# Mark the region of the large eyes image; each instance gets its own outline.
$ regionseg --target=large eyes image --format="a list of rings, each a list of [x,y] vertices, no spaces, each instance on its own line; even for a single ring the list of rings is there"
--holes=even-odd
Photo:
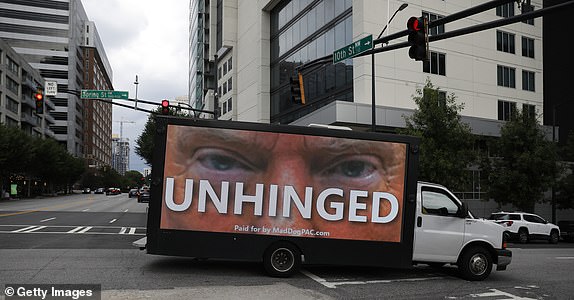
[[[208,179],[230,181],[236,181],[252,174],[256,168],[247,158],[235,152],[229,150],[217,148],[199,148],[194,154],[191,159],[191,167],[195,170],[197,174],[201,174],[201,178]]]
[[[381,175],[382,169],[380,161],[377,157],[370,155],[348,155],[350,156],[337,157],[334,163],[329,163],[319,175],[325,180],[337,183],[338,184],[347,184],[357,186],[366,186],[375,183],[381,179]]]

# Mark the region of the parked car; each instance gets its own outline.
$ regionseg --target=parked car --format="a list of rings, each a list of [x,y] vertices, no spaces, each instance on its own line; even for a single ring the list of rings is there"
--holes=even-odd
[[[116,195],[121,194],[121,190],[119,188],[115,188],[111,187],[113,188],[108,188],[105,193],[107,194],[105,195]]]
[[[561,236],[564,241],[574,241],[574,220],[562,220],[564,221],[559,221],[558,224],[560,230]]]
[[[90,194],[91,193],[91,189],[89,188],[84,188],[83,190],[83,194]]]
[[[104,194],[105,190],[104,188],[97,188],[94,192],[94,194]]]
[[[538,239],[544,239],[554,244],[559,242],[560,234],[560,230],[558,226],[548,222],[536,214],[519,212],[498,212],[490,215],[489,219],[505,227],[509,239],[516,240],[521,243],[526,243],[531,240]]]
[[[128,197],[130,198],[134,197],[138,197],[138,194],[139,190],[137,189],[130,189],[128,193]]]
[[[138,194],[138,202],[141,203],[148,203],[150,199],[150,190],[146,188],[141,188]]]

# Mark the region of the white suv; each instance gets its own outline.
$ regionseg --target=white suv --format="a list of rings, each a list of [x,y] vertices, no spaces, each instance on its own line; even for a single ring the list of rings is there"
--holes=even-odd
[[[521,243],[526,243],[530,240],[535,239],[545,239],[554,244],[558,242],[560,235],[559,227],[548,222],[536,214],[517,212],[510,213],[506,212],[498,212],[490,215],[489,219],[505,227],[509,238],[516,239]]]

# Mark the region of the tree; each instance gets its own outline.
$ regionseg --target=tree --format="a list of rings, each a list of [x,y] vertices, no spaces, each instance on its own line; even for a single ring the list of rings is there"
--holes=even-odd
[[[155,114],[150,114],[146,123],[144,130],[141,134],[136,141],[135,152],[145,161],[147,165],[151,166],[153,162],[154,142],[156,131],[156,125]],[[176,109],[170,108],[169,115],[177,116],[190,117],[194,117],[190,113],[178,111]],[[161,112],[161,107],[154,111],[158,114],[162,113]]]
[[[548,201],[543,198],[543,194],[552,186],[557,170],[557,155],[554,143],[546,139],[543,131],[536,118],[516,109],[511,115],[511,119],[502,126],[500,138],[495,142],[494,149],[495,157],[485,161],[483,172],[486,176],[488,196],[496,201],[499,205],[510,204],[525,212],[534,212],[535,203]]]
[[[417,95],[412,97],[418,107],[410,118],[405,116],[406,128],[399,131],[404,134],[413,135],[421,138],[419,165],[419,179],[427,181],[441,183],[453,189],[463,189],[468,177],[467,169],[474,160],[472,148],[473,144],[473,137],[469,125],[462,122],[459,113],[463,108],[463,104],[456,104],[456,97],[453,93],[447,96],[434,86],[428,79],[423,89],[417,89]]]

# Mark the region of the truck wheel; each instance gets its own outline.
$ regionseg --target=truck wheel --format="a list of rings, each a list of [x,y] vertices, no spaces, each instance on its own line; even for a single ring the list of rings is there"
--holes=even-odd
[[[483,280],[488,277],[492,269],[493,264],[491,256],[489,252],[483,247],[476,246],[468,249],[463,253],[459,261],[458,266],[462,277],[467,280],[472,281],[478,281]]]
[[[528,234],[528,230],[523,228],[519,230],[518,235],[518,239],[521,244],[525,244],[527,243],[529,239]]]
[[[552,230],[549,236],[549,243],[553,244],[557,244],[559,241],[559,235],[557,231],[556,230]]]
[[[289,277],[299,270],[301,263],[301,256],[299,250],[290,243],[286,242],[277,242],[270,246],[264,253],[263,262],[266,271],[270,276],[277,277]]]

